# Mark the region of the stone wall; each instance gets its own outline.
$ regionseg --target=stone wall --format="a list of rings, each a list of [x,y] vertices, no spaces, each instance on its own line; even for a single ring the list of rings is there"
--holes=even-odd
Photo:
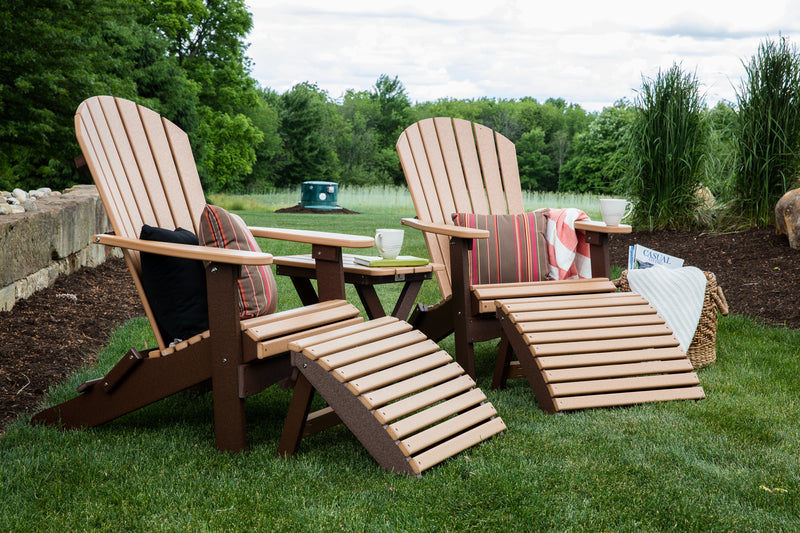
[[[9,311],[17,301],[26,298],[38,290],[51,286],[59,276],[74,272],[83,266],[96,266],[112,255],[121,256],[118,249],[112,249],[91,243],[91,235],[110,231],[110,224],[96,188],[90,185],[81,185],[68,190],[61,195],[44,198],[36,201],[37,211],[0,216],[0,311]]]

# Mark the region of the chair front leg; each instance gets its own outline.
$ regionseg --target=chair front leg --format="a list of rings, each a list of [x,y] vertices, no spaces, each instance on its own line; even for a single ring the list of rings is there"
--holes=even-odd
[[[471,293],[469,267],[469,252],[472,247],[473,239],[450,238],[451,279],[452,285],[452,318],[456,349],[456,360],[472,378],[476,376],[471,326],[474,320],[471,309]]]
[[[243,360],[239,307],[235,285],[240,273],[241,266],[232,264],[210,263],[206,269],[209,310],[211,372],[213,393],[215,438],[217,450],[241,452],[246,448],[245,415],[244,399],[240,397],[239,376],[239,368]]]

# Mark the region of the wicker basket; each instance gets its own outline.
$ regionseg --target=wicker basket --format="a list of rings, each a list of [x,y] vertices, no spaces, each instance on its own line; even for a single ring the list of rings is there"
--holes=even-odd
[[[713,273],[704,271],[707,281],[703,306],[697,329],[687,352],[687,355],[695,369],[709,365],[716,360],[715,346],[718,316],[717,312],[727,316],[729,309],[722,288],[717,285],[716,278]],[[614,284],[623,292],[631,292],[627,277],[627,270],[622,272],[619,279],[614,280]]]

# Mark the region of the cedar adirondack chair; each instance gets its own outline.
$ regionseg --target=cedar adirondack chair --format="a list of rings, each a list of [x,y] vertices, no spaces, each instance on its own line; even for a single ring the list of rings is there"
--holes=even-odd
[[[446,266],[436,273],[443,300],[432,306],[419,305],[408,321],[436,341],[454,331],[457,361],[474,377],[474,343],[501,337],[492,388],[502,388],[509,376],[528,378],[541,406],[548,411],[666,399],[683,394],[692,398],[703,396],[690,362],[669,329],[650,306],[645,322],[633,322],[629,315],[642,312],[647,303],[616,300],[614,284],[609,281],[610,263],[608,244],[609,234],[630,232],[630,226],[609,227],[594,221],[576,221],[575,230],[583,232],[591,250],[592,279],[524,282],[482,285],[471,283],[469,254],[474,240],[488,237],[488,231],[453,225],[453,213],[499,215],[524,213],[515,146],[503,136],[482,125],[459,119],[437,118],[423,120],[408,127],[399,138],[396,147],[418,217],[401,220],[403,224],[423,231],[432,261]],[[592,388],[592,398],[569,404],[555,400],[560,394],[574,396]],[[560,321],[525,314],[540,308],[560,310]],[[583,307],[597,309],[579,322],[563,322],[568,318],[576,318]],[[682,374],[677,382],[660,377],[662,373]],[[632,375],[647,374],[646,379],[630,381]],[[544,354],[561,356],[558,360],[544,359]],[[583,358],[569,357],[574,353],[592,354]],[[669,350],[655,351],[651,348],[667,345]],[[668,366],[656,364],[662,359],[672,361]],[[562,384],[579,382],[570,390]],[[581,369],[572,373],[563,369],[573,367]],[[573,343],[578,339],[586,342],[579,347]],[[623,362],[632,366],[608,366]],[[590,388],[585,381],[596,380]],[[511,361],[514,352],[519,361]]]
[[[101,96],[83,101],[75,116],[77,137],[115,232],[93,237],[97,244],[120,246],[160,346],[148,352],[133,349],[103,377],[82,384],[77,397],[38,413],[32,420],[70,428],[99,425],[177,392],[210,381],[213,394],[216,447],[221,450],[240,451],[246,446],[244,399],[284,379],[296,383],[278,450],[281,455],[295,454],[302,438],[343,421],[385,469],[416,475],[445,459],[506,429],[474,381],[435,344],[406,323],[391,317],[365,322],[356,308],[345,301],[341,247],[372,247],[372,237],[270,228],[250,228],[254,236],[310,243],[316,263],[320,303],[260,317],[241,319],[235,286],[243,265],[270,265],[271,254],[141,240],[138,233],[144,224],[170,229],[190,228],[196,232],[205,202],[187,134],[149,109],[124,99]],[[206,261],[209,330],[172,346],[166,345],[143,287],[141,252]],[[315,389],[330,406],[308,415]]]

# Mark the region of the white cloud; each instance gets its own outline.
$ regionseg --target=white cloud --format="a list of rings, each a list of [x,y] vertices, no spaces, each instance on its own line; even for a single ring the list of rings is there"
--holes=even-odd
[[[800,8],[789,0],[725,1],[674,0],[667,2],[572,0],[542,3],[525,0],[473,1],[376,1],[356,0],[339,3],[318,0],[249,1],[255,19],[249,52],[254,64],[252,75],[264,86],[282,93],[303,80],[313,82],[337,99],[348,89],[369,90],[381,74],[399,77],[413,102],[446,98],[520,98],[529,95],[542,101],[555,96],[596,111],[623,97],[633,99],[643,77],[650,77],[677,61],[686,71],[696,71],[710,104],[735,97],[732,84],[737,86],[744,71],[741,62],[750,58],[765,37],[800,35]]]

